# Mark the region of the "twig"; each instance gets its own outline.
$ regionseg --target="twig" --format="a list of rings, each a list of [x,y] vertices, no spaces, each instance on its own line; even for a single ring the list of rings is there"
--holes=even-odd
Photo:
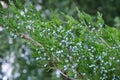
[[[60,70],[60,68],[59,70],[53,61],[52,63],[56,70],[58,70],[60,73],[61,74],[65,77],[70,80],[76,80],[72,78],[71,78]]]
[[[101,36],[100,39],[107,47],[111,48],[111,46],[107,44],[107,43]]]
[[[43,47],[43,45],[42,45],[38,42],[36,41],[31,37],[27,34],[23,34],[22,32],[21,37],[25,39],[25,40],[32,41],[33,42],[35,46],[42,46]]]
[[[57,69],[60,73],[61,74],[68,79],[73,80],[75,79],[70,78],[68,75],[64,74],[61,70]]]

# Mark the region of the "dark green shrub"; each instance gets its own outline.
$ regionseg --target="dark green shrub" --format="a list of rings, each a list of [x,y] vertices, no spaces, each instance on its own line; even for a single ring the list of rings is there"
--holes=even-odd
[[[114,21],[112,20],[116,17],[119,17],[120,16],[120,12],[119,7],[120,1],[118,0],[105,0],[107,1],[103,0],[98,0],[100,1],[96,0],[73,0],[75,1],[71,0],[59,0],[61,1],[57,0],[48,0],[50,1],[46,0],[43,0],[42,5],[43,5],[43,9],[48,9],[50,8],[55,10],[56,11],[62,11],[70,15],[76,16],[75,6],[76,7],[77,7],[81,10],[86,12],[92,15],[95,15],[98,11],[102,13],[103,15],[103,17],[106,23],[112,26],[114,25]]]

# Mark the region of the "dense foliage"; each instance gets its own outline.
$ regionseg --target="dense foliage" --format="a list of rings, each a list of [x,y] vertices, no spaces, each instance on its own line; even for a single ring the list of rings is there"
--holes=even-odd
[[[33,56],[38,64],[40,68],[45,68],[48,70],[52,70],[52,72],[56,71],[56,70],[60,72],[65,78],[74,79],[91,79],[89,80],[98,79],[102,79],[100,80],[107,79],[120,79],[120,72],[119,74],[120,66],[119,68],[120,62],[120,57],[119,53],[120,49],[120,38],[119,40],[120,35],[119,30],[118,30],[114,28],[110,28],[109,26],[105,25],[101,14],[99,13],[95,20],[92,20],[91,16],[85,13],[80,13],[82,12],[78,11],[78,18],[79,20],[74,19],[74,18],[64,14],[65,13],[57,14],[51,12],[49,15],[50,15],[49,19],[41,15],[40,11],[36,11],[33,7],[26,9],[20,10],[22,9],[18,9],[14,6],[10,6],[7,11],[5,9],[6,16],[3,16],[2,20],[3,22],[1,23],[8,32],[9,30],[10,36],[14,39],[21,38],[25,39],[22,41],[26,41],[27,45],[29,45],[30,48]]]
[[[97,16],[91,16],[85,12],[81,12],[78,8],[74,9],[74,11],[69,14],[66,15],[67,12],[66,12],[65,13],[63,8],[59,8],[64,12],[60,12],[58,8],[59,13],[58,14],[57,9],[54,10],[55,6],[60,6],[58,5],[51,5],[53,6],[51,11],[44,8],[40,11],[35,8],[32,4],[28,3],[30,5],[24,6],[20,5],[14,5],[18,3],[14,2],[16,3],[11,3],[10,6],[6,9],[1,9],[0,14],[0,25],[4,30],[0,30],[0,59],[1,59],[0,63],[3,64],[2,60],[8,60],[9,62],[10,58],[10,57],[15,58],[13,62],[10,61],[12,64],[14,68],[13,71],[13,76],[9,78],[11,78],[11,80],[30,80],[28,79],[36,80],[40,80],[38,79],[45,80],[66,80],[64,79],[71,80],[107,80],[119,80],[120,78],[120,51],[120,33],[119,29],[109,27],[102,18],[102,16],[98,11]],[[45,3],[44,0],[42,5],[47,5],[48,3],[53,4],[53,0],[49,0],[49,1]],[[67,1],[61,0],[63,1],[59,5],[63,5],[67,3]],[[74,17],[68,15],[72,15],[75,11]],[[68,11],[69,11],[66,6],[65,11]],[[73,1],[69,0],[68,3]],[[55,4],[56,3],[58,2],[55,0]],[[83,2],[82,0],[80,1],[77,2]],[[87,5],[87,2],[84,3]],[[6,57],[7,54],[9,57]],[[89,0],[85,0],[88,1],[89,3]],[[115,20],[118,21],[120,20]]]

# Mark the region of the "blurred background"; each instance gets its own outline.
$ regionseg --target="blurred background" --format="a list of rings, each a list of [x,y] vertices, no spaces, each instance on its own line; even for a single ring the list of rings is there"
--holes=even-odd
[[[56,72],[52,72],[52,71],[47,72],[41,69],[35,60],[31,53],[32,53],[28,46],[27,46],[25,42],[19,39],[14,39],[10,37],[10,34],[4,30],[1,24],[0,25],[0,80],[57,80],[61,80],[63,79],[59,76],[60,74]],[[120,28],[120,11],[119,7],[120,3],[120,0],[0,0],[0,8],[5,9],[10,6],[10,2],[13,2],[17,8],[23,8],[27,6],[31,5],[35,6],[36,10],[43,12],[43,16],[49,16],[49,14],[51,10],[57,13],[64,12],[64,13],[74,17],[75,19],[76,17],[76,12],[77,14],[76,8],[77,8],[81,11],[88,13],[94,17],[97,13],[98,12],[102,13],[104,19],[106,24],[112,27]],[[1,10],[0,12],[1,14]]]

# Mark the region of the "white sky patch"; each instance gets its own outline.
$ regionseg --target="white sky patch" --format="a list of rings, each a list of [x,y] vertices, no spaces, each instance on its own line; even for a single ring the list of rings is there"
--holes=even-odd
[[[36,10],[39,11],[42,9],[42,6],[38,4],[36,6]]]
[[[25,16],[25,12],[24,11],[20,11],[20,14],[23,16]]]
[[[3,63],[2,66],[2,71],[4,74],[3,80],[6,80],[11,77],[12,72],[13,68],[11,64],[12,63]]]
[[[8,6],[4,1],[0,1],[1,4],[3,8],[4,9],[8,8]]]
[[[4,30],[3,29],[0,25],[0,31]]]
[[[60,73],[59,70],[56,70],[56,77],[59,78],[60,77]]]
[[[2,73],[4,74],[3,79],[4,80],[6,80],[11,79],[12,75],[11,77],[13,69],[12,63],[14,62],[15,55],[14,57],[14,53],[13,51],[9,57],[7,57],[7,62],[3,62],[2,67],[1,65],[2,69]]]

